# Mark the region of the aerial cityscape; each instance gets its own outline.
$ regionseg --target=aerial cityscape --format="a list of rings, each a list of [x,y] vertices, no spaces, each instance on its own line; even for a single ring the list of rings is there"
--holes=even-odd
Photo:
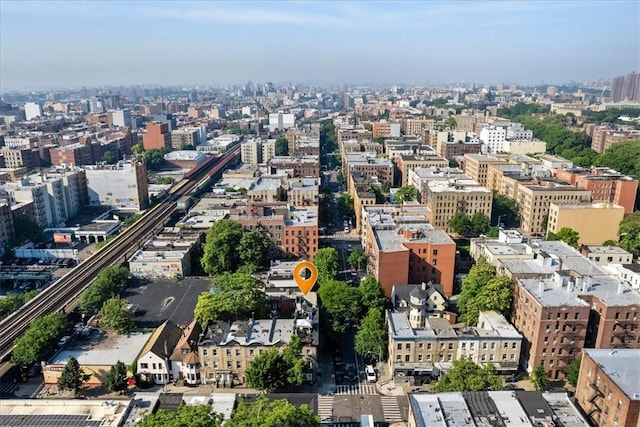
[[[638,1],[502,1],[330,2],[0,1],[0,426],[428,427],[478,426],[637,427],[640,423],[640,5]]]

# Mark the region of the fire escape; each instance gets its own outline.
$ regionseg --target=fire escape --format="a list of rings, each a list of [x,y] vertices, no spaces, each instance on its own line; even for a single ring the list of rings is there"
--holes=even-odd
[[[561,337],[563,338],[561,346],[562,353],[558,354],[558,358],[563,362],[565,367],[579,354],[583,345],[584,337],[581,331],[585,326],[583,322],[584,321],[567,319],[568,320],[564,320],[561,332]]]
[[[630,319],[629,320],[617,319],[614,324],[612,335],[614,339],[613,343],[611,344],[612,348],[630,348],[630,344],[634,342],[636,338],[635,334],[636,324],[634,320]]]
[[[599,389],[598,385],[594,382],[589,384],[592,389],[593,389],[593,393],[587,401],[591,404],[591,408],[587,415],[592,418],[595,413],[601,413],[602,409],[598,405],[597,401],[604,398],[604,393]]]

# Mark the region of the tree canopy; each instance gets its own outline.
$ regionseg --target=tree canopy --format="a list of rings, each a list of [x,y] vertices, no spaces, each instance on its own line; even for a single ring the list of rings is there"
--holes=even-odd
[[[475,364],[470,358],[463,358],[453,361],[453,368],[442,376],[436,384],[430,390],[434,392],[449,392],[502,390],[503,381],[492,364],[487,364],[481,367]]]
[[[335,248],[331,247],[321,248],[315,253],[313,261],[318,271],[318,283],[321,284],[336,278],[338,274],[339,263],[338,254]]]
[[[394,201],[398,204],[402,204],[406,202],[418,200],[419,192],[416,187],[410,185],[406,185],[399,188],[395,194]]]
[[[243,272],[252,272],[261,267],[266,263],[270,242],[269,238],[259,231],[244,231],[239,223],[233,220],[224,219],[215,222],[207,232],[201,264],[206,272],[212,276],[225,272],[234,272],[244,266]]]
[[[4,297],[0,299],[0,319],[1,319],[10,314],[19,308],[36,295],[37,295],[39,291],[34,290],[24,293],[17,293],[11,292],[7,293]]]
[[[68,360],[59,377],[57,383],[58,389],[61,391],[71,391],[75,395],[80,392],[83,387],[84,383],[88,378],[89,376],[85,374],[83,370],[80,366],[76,358],[75,359],[72,355]]]
[[[384,290],[379,282],[372,276],[368,276],[359,283],[358,290],[360,292],[362,305],[366,310],[377,309],[383,310],[386,299]]]
[[[26,214],[20,214],[15,216],[14,221],[14,233],[9,242],[9,247],[16,247],[21,245],[28,241],[36,243],[42,241],[42,230],[36,221]]]
[[[202,293],[198,298],[194,311],[194,317],[203,323],[212,320],[222,320],[226,321],[251,318],[252,314],[256,319],[269,315],[269,306],[264,290],[264,284],[259,280],[248,274],[242,273],[225,273],[214,278],[211,291]]]
[[[341,193],[339,201],[338,207],[342,215],[346,219],[351,219],[355,216],[354,206],[354,202],[352,196],[348,193]]]
[[[204,404],[202,405],[182,405],[174,412],[167,412],[161,409],[154,413],[146,414],[137,425],[141,427],[182,427],[186,426],[193,427],[221,427],[223,418],[222,414],[211,413],[211,406]]]
[[[482,234],[487,233],[490,227],[490,218],[482,212],[476,212],[470,217],[471,227],[472,232],[476,234]]]
[[[506,227],[518,227],[520,224],[519,209],[515,200],[511,198],[498,194],[494,192],[491,217],[491,223],[499,226],[498,221]]]
[[[259,396],[255,402],[249,402],[241,399],[238,406],[232,414],[231,418],[225,423],[225,427],[255,427],[259,425],[261,427],[320,427],[320,421],[313,411],[308,405],[304,404],[296,406],[284,399],[276,400],[270,400],[265,396]]]
[[[594,165],[612,168],[621,173],[631,176],[636,179],[640,179],[640,140],[630,140],[618,142],[610,146],[606,151],[596,158]]]
[[[356,248],[348,255],[347,262],[358,270],[360,270],[367,260],[367,257],[361,249]]]
[[[559,233],[548,232],[546,239],[550,241],[562,241],[575,248],[579,247],[578,246],[579,238],[579,233],[576,231],[568,227],[563,227],[557,232]]]
[[[100,311],[101,319],[101,327],[115,329],[120,334],[126,334],[135,330],[134,315],[127,309],[128,303],[126,300],[116,296],[105,301]]]
[[[580,370],[581,360],[580,358],[575,358],[568,364],[565,370],[566,377],[567,381],[571,386],[576,387],[577,385]]]
[[[549,112],[549,105],[542,105],[534,103],[528,103],[520,102],[515,105],[510,107],[505,107],[498,109],[498,116],[507,118],[512,119],[519,116],[523,115],[544,114]]]
[[[164,167],[166,163],[163,156],[169,152],[169,150],[165,148],[162,149],[155,149],[145,150],[143,153],[145,160],[146,166],[149,171],[160,171]]]
[[[323,307],[330,316],[332,328],[335,332],[345,332],[344,324],[346,319],[358,319],[361,311],[361,295],[358,288],[352,287],[341,281],[333,280],[328,280],[321,284],[318,293],[322,302]]]
[[[466,235],[470,233],[472,225],[471,224],[471,220],[467,214],[459,212],[452,216],[447,223],[448,228],[455,233],[462,235]]]
[[[537,391],[546,391],[548,388],[548,374],[541,365],[537,365],[533,370],[530,376],[529,380],[534,386]]]
[[[371,308],[362,321],[360,330],[355,334],[355,349],[358,354],[370,360],[383,361],[385,358],[388,340],[387,335],[387,330],[382,313],[381,308]]]
[[[275,155],[278,156],[288,156],[289,154],[289,147],[287,138],[283,135],[282,135],[276,139],[275,144]]]
[[[100,272],[95,280],[80,296],[78,302],[78,306],[81,312],[89,314],[94,314],[100,311],[105,301],[112,297],[117,296],[127,288],[130,282],[131,278],[130,272],[124,267],[107,267]]]
[[[252,360],[247,369],[246,374],[247,381],[250,386],[261,392],[269,392],[287,387],[294,387],[300,385],[303,380],[303,369],[302,346],[300,338],[296,335],[292,335],[291,339],[281,354],[275,347],[262,352]]]
[[[637,256],[640,255],[640,211],[636,211],[626,217],[620,222],[619,233],[621,236],[620,243],[620,247],[632,253]]]
[[[126,365],[122,362],[118,360],[111,368],[107,373],[105,379],[104,384],[106,388],[109,392],[116,392],[121,393],[128,389],[127,376],[127,369]]]
[[[22,365],[27,366],[45,359],[49,352],[55,349],[57,342],[63,335],[69,326],[66,317],[61,313],[51,313],[34,320],[24,334],[15,341],[15,346],[12,353],[12,362],[17,365]]]

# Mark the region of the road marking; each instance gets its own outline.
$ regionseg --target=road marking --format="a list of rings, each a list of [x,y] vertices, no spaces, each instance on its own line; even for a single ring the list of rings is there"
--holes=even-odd
[[[336,395],[378,395],[375,384],[358,384],[356,385],[336,385]]]
[[[334,396],[318,396],[318,400],[317,404],[318,410],[318,415],[322,423],[323,422],[331,422],[332,420],[333,410]]]
[[[382,396],[381,401],[383,410],[384,418],[385,422],[390,422],[403,421],[402,413],[399,406],[398,402],[397,397],[393,396]]]

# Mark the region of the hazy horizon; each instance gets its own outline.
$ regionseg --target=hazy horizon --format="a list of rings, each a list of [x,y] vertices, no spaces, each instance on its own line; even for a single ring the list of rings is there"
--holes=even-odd
[[[557,1],[516,2],[496,1],[460,2],[206,2],[112,2],[16,1],[0,0],[0,91],[56,89],[89,86],[149,84],[168,85],[226,85],[245,81],[272,82],[294,81],[321,84],[370,83],[402,83],[419,85],[444,82],[512,82],[531,84],[594,80],[622,75],[640,69],[640,1]]]

